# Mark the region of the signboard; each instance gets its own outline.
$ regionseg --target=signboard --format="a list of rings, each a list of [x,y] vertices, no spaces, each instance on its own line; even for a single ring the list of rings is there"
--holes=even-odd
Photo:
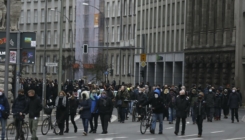
[[[141,54],[140,57],[141,62],[144,61],[146,61],[146,54]]]
[[[22,49],[21,53],[20,57],[21,55],[21,63],[24,64],[34,64],[35,62],[35,49]]]
[[[21,35],[21,48],[31,48],[36,47],[36,33],[34,32],[23,32]]]
[[[57,67],[58,65],[58,63],[53,63],[47,62],[46,65],[48,67]]]
[[[94,14],[94,27],[98,27],[99,25],[99,14],[97,13],[98,14]]]
[[[10,56],[9,54],[10,58],[9,61],[10,59],[10,63],[12,63],[16,64],[17,55],[17,51],[10,51]]]
[[[9,39],[10,43],[10,48],[17,48],[17,33],[10,33],[10,41]],[[6,46],[6,41],[7,43],[6,36],[6,32],[0,32],[0,48],[5,48]]]

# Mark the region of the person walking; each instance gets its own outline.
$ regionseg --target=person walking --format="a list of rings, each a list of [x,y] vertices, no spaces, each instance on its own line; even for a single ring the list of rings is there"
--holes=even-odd
[[[194,115],[195,113],[196,118],[196,122],[198,129],[198,137],[201,137],[202,135],[203,121],[206,117],[206,102],[204,100],[204,96],[203,92],[200,92],[198,95],[198,99],[195,103],[194,101],[193,110]]]
[[[210,86],[209,91],[205,96],[206,105],[208,106],[206,106],[207,120],[208,122],[212,122],[214,111],[215,96],[215,94],[214,94],[212,89]]]
[[[88,130],[89,121],[91,118],[91,100],[89,98],[88,92],[84,91],[83,93],[82,91],[82,97],[79,101],[78,107],[79,109],[80,118],[82,119],[84,130],[83,135],[86,136],[87,136]]]
[[[108,123],[110,119],[113,109],[113,104],[111,98],[107,97],[107,95],[105,91],[104,90],[101,94],[101,97],[100,97],[96,106],[96,111],[97,109],[100,116],[102,128],[102,134],[106,134],[108,133],[107,128],[108,130]]]
[[[220,91],[221,90],[217,90],[215,96],[215,100],[214,105],[215,111],[214,115],[215,115],[214,119],[217,121],[218,120],[220,120],[221,114],[221,110],[222,102],[223,98],[222,100],[222,94],[219,92],[222,92],[222,90]]]
[[[27,107],[28,108],[29,120],[29,124],[31,135],[32,133],[31,140],[38,140],[37,133],[36,135],[37,131],[38,125],[40,114],[41,109],[42,111],[42,106],[41,99],[36,95],[34,90],[29,90],[28,93],[28,95],[30,99],[29,98],[29,103]]]
[[[58,128],[59,126],[60,131],[59,135],[63,135],[64,131],[64,125],[67,113],[67,100],[66,95],[64,91],[61,91],[57,97],[55,103],[57,109],[56,110],[56,119],[58,123]]]
[[[224,118],[227,119],[229,114],[229,108],[228,104],[229,96],[228,91],[229,90],[225,89],[224,88],[223,97],[222,105]]]
[[[233,124],[234,122],[234,115],[237,121],[238,122],[239,122],[238,113],[239,104],[241,107],[242,103],[239,95],[236,91],[236,90],[235,86],[232,90],[232,92],[229,98],[228,103],[229,106],[231,110],[231,119]]]
[[[193,124],[196,124],[196,117],[194,111],[194,104],[197,100],[198,99],[198,95],[197,90],[195,84],[194,86],[191,90],[190,97],[190,105],[192,120]]]
[[[175,131],[175,135],[178,135],[179,131],[180,119],[182,120],[182,128],[181,135],[185,135],[185,131],[186,123],[187,113],[189,109],[190,104],[189,101],[189,96],[188,98],[185,94],[185,91],[183,90],[181,90],[179,94],[179,96],[177,96],[175,105],[176,109],[176,120]]]
[[[169,93],[167,93],[167,97],[166,102],[167,102],[166,104],[168,108],[169,120],[169,124],[173,124],[173,120],[175,119],[176,114],[175,105],[174,107],[176,100],[176,95],[174,91],[173,92],[173,88],[172,90],[171,88]]]
[[[91,112],[90,127],[91,128],[89,132],[90,133],[96,133],[98,125],[98,116],[99,118],[98,110],[96,110],[96,106],[98,101],[100,97],[100,96],[97,95],[98,92],[96,90],[92,90],[92,93],[90,93],[91,107]]]
[[[4,94],[4,91],[1,87],[0,90],[0,120],[2,128],[1,140],[4,140],[5,139],[5,135],[7,120],[8,116],[10,112],[10,109],[8,101]]]
[[[130,96],[126,89],[125,90],[125,86],[122,86],[120,90],[117,95],[116,99],[119,101],[120,100],[121,102],[119,114],[120,114],[120,122],[123,123],[124,123],[126,114],[126,108],[128,107],[128,103]]]
[[[26,115],[28,111],[28,101],[25,95],[24,96],[24,91],[25,90],[21,89],[19,90],[18,91],[18,96],[14,102],[12,106],[12,113],[14,114],[13,116],[15,124],[16,129],[16,133],[15,140],[19,139],[19,138],[23,140],[25,139],[23,133],[20,134],[18,130],[19,130],[25,117],[25,113]]]
[[[78,105],[78,101],[75,96],[74,91],[73,94],[68,98],[69,100],[69,116],[72,123],[74,127],[74,132],[77,133],[77,129],[78,129],[75,121],[74,120],[75,117],[77,112]],[[69,121],[69,118],[68,119]]]

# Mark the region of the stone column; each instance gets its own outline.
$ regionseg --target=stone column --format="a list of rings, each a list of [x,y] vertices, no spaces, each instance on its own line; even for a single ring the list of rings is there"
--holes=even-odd
[[[224,19],[225,17],[224,22],[225,22],[224,25],[224,31],[223,42],[223,46],[227,46],[231,44],[231,43],[232,37],[231,39],[232,33],[231,22],[234,22],[230,20],[231,18],[231,6],[230,8],[231,4],[231,0],[226,0],[225,7],[225,15]]]
[[[214,20],[215,14],[214,16],[214,11],[216,0],[209,0],[209,11],[208,16],[209,14],[208,30],[208,37],[207,46],[212,47],[214,46],[214,35],[215,37],[214,32]]]
[[[202,6],[201,10],[202,8],[201,19],[201,25],[200,40],[200,46],[202,46],[202,47],[206,45],[207,43],[207,21],[208,23],[207,17],[208,17],[207,13],[208,5],[208,0],[203,0],[202,2]]]
[[[230,4],[231,10],[231,17],[230,22],[231,20],[231,26],[233,30],[232,33],[232,38],[231,45],[234,46],[235,46],[236,42],[235,44],[236,40],[236,34],[235,19],[235,10],[234,12],[235,8],[234,10],[235,6],[234,8],[235,4],[234,0],[231,0],[231,6]]]
[[[220,71],[219,70],[219,63],[215,63],[214,66],[214,73],[213,77],[214,85],[217,86],[218,86],[220,81],[219,78]]]
[[[204,68],[202,67],[204,67],[203,63],[200,63],[199,65],[198,78],[198,84],[199,84],[203,85],[204,83]]]
[[[187,0],[187,15],[186,30],[186,48],[191,48],[192,44],[192,34],[193,30],[192,32],[193,24],[193,0]]]
[[[222,46],[223,33],[222,28],[223,30],[223,24],[222,26],[223,22],[223,4],[224,0],[217,0],[217,5],[216,12],[217,18],[215,18],[216,23],[215,24],[216,29],[215,33],[216,31],[215,40],[215,46],[219,47]]]
[[[222,83],[226,85],[226,83],[227,85],[229,81],[228,80],[229,76],[228,78],[228,67],[227,63],[222,63]]]
[[[200,27],[200,17],[201,13],[200,12],[200,8],[199,6],[201,1],[199,0],[195,0],[194,13],[195,13],[194,18],[194,26],[193,41],[193,48],[198,47],[199,45],[200,39],[199,35]]]
[[[191,84],[193,84],[197,82],[196,79],[197,81],[197,67],[196,63],[192,63],[192,69],[191,80]]]
[[[212,84],[211,81],[212,76],[211,73],[212,72],[211,69],[211,63],[206,63],[206,84],[212,85],[210,84]]]

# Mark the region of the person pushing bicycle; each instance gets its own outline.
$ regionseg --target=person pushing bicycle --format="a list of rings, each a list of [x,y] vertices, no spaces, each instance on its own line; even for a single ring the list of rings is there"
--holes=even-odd
[[[20,140],[25,140],[24,135],[25,134],[21,131],[18,130],[21,130],[21,127],[26,114],[28,110],[27,105],[28,107],[28,101],[25,95],[24,96],[24,91],[25,90],[21,89],[19,90],[18,91],[18,96],[15,100],[12,107],[12,111],[14,119],[16,129],[16,133],[15,140],[18,140],[20,137]]]

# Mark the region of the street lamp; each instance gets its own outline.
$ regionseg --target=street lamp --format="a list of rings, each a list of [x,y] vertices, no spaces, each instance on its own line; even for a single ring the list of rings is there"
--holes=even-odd
[[[109,38],[108,33],[108,29],[107,32],[107,41],[106,45],[107,49],[106,47],[107,54],[106,57],[106,72],[108,68],[108,44],[109,46],[108,41],[108,36]],[[103,12],[100,11],[100,9],[94,6],[89,4],[90,3],[83,3],[84,6],[89,6],[94,8],[98,10],[100,14],[102,14],[105,21],[105,16]],[[106,84],[108,80],[108,73],[106,76]],[[106,28],[108,26],[107,21],[105,22],[106,24]]]
[[[70,22],[70,18],[69,18],[64,14],[62,15],[68,20],[70,28],[72,33],[71,36],[70,44],[72,59],[72,63],[74,63],[73,61],[74,59],[73,58],[74,56],[72,48],[73,50],[73,33],[72,24]],[[61,12],[55,9],[51,9],[49,10],[57,12],[61,14]],[[72,71],[72,76],[71,80],[73,80],[74,76],[73,78],[73,68]]]

